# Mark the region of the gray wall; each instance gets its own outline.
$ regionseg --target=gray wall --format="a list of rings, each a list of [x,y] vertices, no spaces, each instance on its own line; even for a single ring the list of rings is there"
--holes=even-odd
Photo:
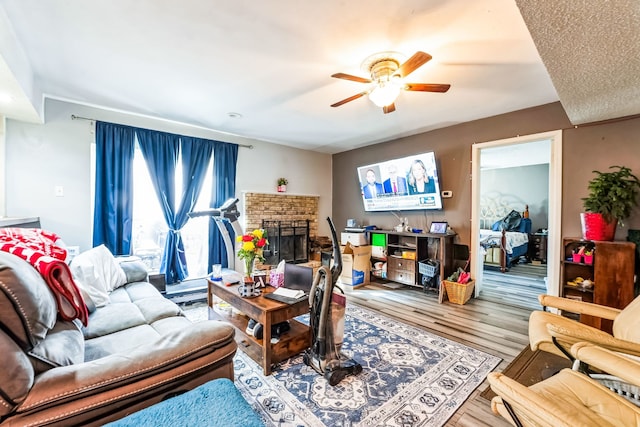
[[[237,195],[242,201],[242,191],[276,193],[276,181],[278,177],[286,177],[289,181],[287,194],[319,195],[319,216],[323,219],[331,214],[331,164],[332,160],[330,155],[216,133],[212,131],[136,116],[58,101],[46,100],[46,122],[42,124],[33,124],[12,120],[6,120],[6,164],[2,165],[6,181],[5,200],[5,216],[39,216],[43,227],[59,234],[68,245],[78,245],[82,251],[92,247],[93,173],[92,151],[95,145],[93,124],[89,121],[71,119],[72,114],[99,120],[236,143],[253,145],[254,149],[240,148],[238,158],[238,170],[236,182]],[[324,235],[330,234],[325,220],[319,223],[319,233]],[[64,187],[64,197],[56,197],[53,190],[57,186]]]
[[[516,199],[528,204],[533,233],[538,229],[548,227],[548,207],[549,165],[545,164],[486,170],[482,170],[480,185],[481,197],[486,194],[499,193],[503,195],[509,195]]]
[[[364,213],[357,183],[356,167],[398,157],[434,150],[439,163],[441,189],[454,191],[451,199],[443,199],[443,211],[406,212],[401,215],[409,217],[409,222],[423,228],[433,220],[446,219],[458,234],[457,242],[470,244],[471,191],[470,182],[470,165],[471,147],[474,143],[491,141],[563,129],[563,171],[562,236],[581,236],[581,229],[579,215],[583,208],[581,198],[587,196],[587,183],[594,175],[591,170],[604,170],[613,165],[624,165],[631,168],[640,177],[640,118],[591,125],[575,128],[569,121],[559,102],[479,120],[455,125],[396,140],[337,154],[333,158],[333,218],[340,228],[348,218],[356,218],[367,224],[374,224],[383,228],[390,228],[398,223],[391,213]],[[640,229],[640,211],[636,208],[631,218],[625,221],[626,227],[617,231],[616,239],[625,240],[629,228]]]

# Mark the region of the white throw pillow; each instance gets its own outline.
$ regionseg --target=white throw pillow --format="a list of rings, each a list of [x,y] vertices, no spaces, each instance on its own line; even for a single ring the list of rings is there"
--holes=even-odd
[[[113,255],[106,246],[100,245],[82,253],[73,259],[70,267],[76,284],[84,289],[91,298],[97,307],[103,306],[109,303],[109,298],[108,294],[115,289],[126,284],[126,275],[115,259]]]
[[[76,257],[73,261],[70,267],[74,280],[75,284],[87,294],[93,302],[96,307],[101,307],[107,305],[109,302],[109,297],[104,279],[96,271],[94,266],[88,258],[83,260],[77,260],[81,257]]]

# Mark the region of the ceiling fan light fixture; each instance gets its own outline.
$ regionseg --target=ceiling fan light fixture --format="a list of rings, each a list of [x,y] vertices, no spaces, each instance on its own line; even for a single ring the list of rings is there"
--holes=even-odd
[[[401,87],[397,84],[392,81],[386,82],[382,81],[377,83],[373,89],[369,94],[369,98],[376,106],[380,107],[384,107],[393,104],[400,93]]]
[[[383,112],[387,114],[395,111],[395,101],[401,90],[417,92],[447,92],[450,87],[450,84],[406,83],[405,78],[417,69],[432,59],[431,55],[422,51],[418,51],[406,61],[400,59],[400,55],[396,52],[383,52],[369,56],[361,65],[362,70],[370,74],[371,79],[343,73],[335,73],[331,77],[367,84],[373,84],[368,89],[332,104],[331,107],[338,107],[367,95],[376,106],[383,108]]]

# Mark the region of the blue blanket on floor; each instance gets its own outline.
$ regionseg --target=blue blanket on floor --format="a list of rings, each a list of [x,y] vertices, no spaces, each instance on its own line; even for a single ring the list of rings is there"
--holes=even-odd
[[[215,427],[265,427],[263,423],[230,380],[224,378],[211,381],[185,393],[163,401],[114,422],[104,425],[110,427],[142,427],[151,426],[192,427],[200,426]]]

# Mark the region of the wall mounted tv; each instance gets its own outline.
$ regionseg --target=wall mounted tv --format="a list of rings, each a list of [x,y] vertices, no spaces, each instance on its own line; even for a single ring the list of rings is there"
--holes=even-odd
[[[432,151],[422,154],[414,155],[359,167],[357,169],[362,200],[366,211],[416,210],[433,209],[442,209],[442,202],[435,155]]]

